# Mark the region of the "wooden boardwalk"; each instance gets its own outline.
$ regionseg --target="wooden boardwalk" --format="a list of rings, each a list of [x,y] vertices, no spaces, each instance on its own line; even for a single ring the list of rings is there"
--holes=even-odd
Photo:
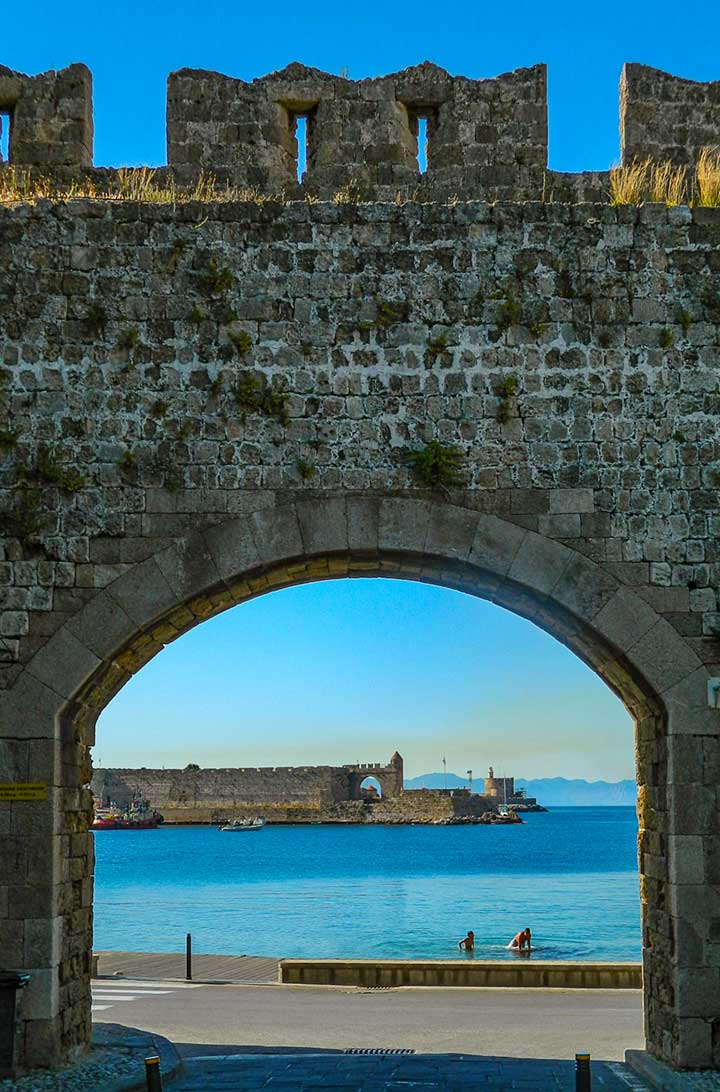
[[[194,981],[233,982],[252,984],[273,984],[278,982],[278,959],[250,955],[233,956],[192,954],[192,973]],[[99,976],[122,976],[134,979],[185,979],[186,966],[184,953],[152,953],[97,951]]]

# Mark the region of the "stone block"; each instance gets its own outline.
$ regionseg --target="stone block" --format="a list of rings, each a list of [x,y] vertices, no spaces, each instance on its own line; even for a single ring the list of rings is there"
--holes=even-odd
[[[349,547],[352,552],[365,553],[376,553],[378,549],[379,533],[379,516],[380,502],[377,498],[354,497],[350,496],[346,502],[348,541]]]
[[[348,548],[348,522],[345,498],[314,499],[297,502],[296,508],[305,556],[311,556],[328,553],[345,553]]]
[[[39,966],[32,965],[18,968],[30,973],[30,981],[23,991],[22,1006],[23,1020],[51,1020],[58,1016],[60,1008],[59,973],[57,965],[49,966]]]
[[[226,523],[216,525],[204,531],[204,536],[213,559],[218,575],[227,583],[237,580],[244,573],[257,567],[260,563],[258,552],[250,526],[250,517],[242,517]]]
[[[590,513],[594,511],[594,499],[593,490],[584,488],[561,489],[551,490],[549,498],[549,513]]]
[[[108,658],[133,637],[135,630],[135,624],[114,598],[101,591],[86,603],[83,608],[66,623],[66,628],[87,648],[99,659]]]
[[[477,534],[480,515],[476,512],[450,504],[433,504],[430,514],[430,521],[425,546],[425,552],[430,555],[436,555],[443,559],[468,560]]]
[[[503,576],[507,574],[527,534],[525,529],[491,515],[481,515],[469,556],[471,563],[498,575]]]
[[[62,951],[62,944],[64,920],[61,916],[53,918],[30,918],[25,920],[24,949],[23,967],[49,966],[54,966],[60,962]]]
[[[42,683],[39,679],[27,672],[23,672],[13,686],[0,703],[0,735],[24,739],[35,738],[55,738],[56,730],[56,715],[61,702],[58,694]]]
[[[575,553],[564,568],[561,576],[552,590],[553,600],[559,602],[576,616],[589,622],[609,603],[618,590],[619,586],[615,578],[603,571],[600,567],[581,555]]]
[[[28,666],[27,671],[56,693],[66,698],[73,696],[100,665],[101,661],[68,629],[62,627],[35,655]]]
[[[177,601],[181,602],[206,593],[222,582],[208,543],[202,534],[192,534],[165,550],[155,554],[153,559],[169,586],[175,594]]]
[[[620,586],[593,619],[593,627],[615,647],[624,652],[637,643],[639,639],[653,627],[658,620],[657,613],[643,600],[638,598],[628,589]]]
[[[677,633],[669,623],[661,619],[649,630],[640,637],[638,641],[627,650],[628,657],[658,693],[664,693],[697,669],[699,665],[698,659],[681,636]]]
[[[133,567],[107,587],[106,592],[134,622],[139,627],[146,627],[178,604],[177,595],[171,588],[153,558],[149,558]]]
[[[521,584],[545,595],[551,592],[570,563],[576,556],[569,548],[528,530],[522,541],[507,574],[512,579]]]
[[[668,835],[669,861],[669,873],[671,882],[679,884],[702,884],[704,880],[704,854],[703,839],[701,835]]]
[[[250,520],[250,527],[260,563],[264,565],[270,565],[283,561],[288,561],[303,556],[303,545],[300,527],[295,506],[288,505],[277,508],[262,510],[253,514]]]
[[[380,551],[393,551],[420,554],[424,552],[430,525],[431,502],[398,498],[385,498],[380,501],[378,533],[378,547]]]

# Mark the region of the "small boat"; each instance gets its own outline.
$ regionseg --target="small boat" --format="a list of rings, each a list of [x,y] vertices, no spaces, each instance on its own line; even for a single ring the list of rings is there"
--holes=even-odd
[[[259,817],[252,819],[237,819],[220,826],[220,831],[225,832],[240,832],[260,830],[266,825],[266,819]]]

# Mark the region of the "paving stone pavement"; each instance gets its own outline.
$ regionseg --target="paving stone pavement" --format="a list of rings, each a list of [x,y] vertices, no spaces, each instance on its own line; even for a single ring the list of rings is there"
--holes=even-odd
[[[228,1055],[185,1059],[185,1074],[168,1086],[169,1092],[250,1092],[259,1089],[286,1090],[296,1092],[406,1092],[413,1089],[429,1092],[469,1092],[474,1089],[484,1092],[572,1092],[575,1088],[575,1061],[526,1059],[449,1054],[441,1055],[357,1056],[329,1053]],[[618,1063],[597,1062],[592,1067],[592,1092],[641,1092],[649,1087]]]

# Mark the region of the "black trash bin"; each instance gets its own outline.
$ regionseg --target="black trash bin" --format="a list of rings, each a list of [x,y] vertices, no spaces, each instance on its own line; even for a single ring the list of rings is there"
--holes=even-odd
[[[15,1076],[16,1046],[18,1015],[17,993],[22,989],[28,984],[30,978],[29,974],[0,971],[0,1078]]]

